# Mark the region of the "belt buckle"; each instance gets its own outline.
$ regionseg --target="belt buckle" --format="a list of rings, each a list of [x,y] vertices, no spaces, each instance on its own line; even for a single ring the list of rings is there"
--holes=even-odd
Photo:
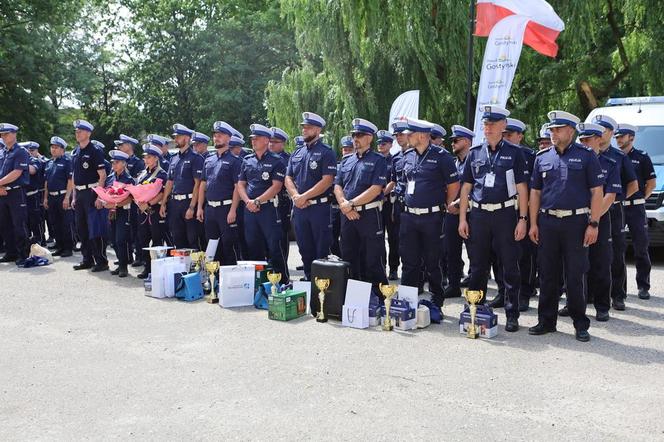
[[[560,219],[564,218],[563,217],[563,214],[561,210],[559,209],[555,209],[554,212],[554,216]]]

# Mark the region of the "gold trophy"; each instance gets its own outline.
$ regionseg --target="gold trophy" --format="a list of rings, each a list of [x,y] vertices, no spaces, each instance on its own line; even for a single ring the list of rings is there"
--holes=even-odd
[[[213,261],[211,262],[206,262],[205,267],[209,275],[210,280],[211,284],[211,291],[207,298],[207,302],[212,304],[220,302],[215,291],[215,274],[219,269],[220,263],[217,261]]]
[[[277,273],[269,272],[267,274],[267,278],[272,285],[271,290],[271,295],[274,296],[277,294],[278,290],[278,285],[281,279],[281,273]]]
[[[315,277],[315,283],[319,291],[318,297],[320,305],[320,309],[317,315],[316,320],[318,322],[327,322],[328,319],[325,317],[324,310],[325,290],[329,288],[330,284],[330,279]]]
[[[471,317],[471,321],[468,326],[467,333],[467,337],[471,339],[477,339],[479,336],[479,332],[478,328],[475,323],[476,319],[477,305],[483,298],[483,291],[479,290],[473,291],[469,290],[465,290],[464,295],[469,304],[469,309]]]
[[[206,257],[205,252],[200,251],[198,252],[191,252],[190,257],[192,262],[195,266],[195,270],[196,272],[200,272],[202,264],[203,265],[205,265],[205,259]]]
[[[392,331],[394,327],[393,327],[390,315],[391,300],[397,292],[398,286],[396,285],[385,284],[379,284],[379,288],[381,292],[385,298],[384,302],[385,304],[385,317],[383,323],[382,329],[385,331]]]

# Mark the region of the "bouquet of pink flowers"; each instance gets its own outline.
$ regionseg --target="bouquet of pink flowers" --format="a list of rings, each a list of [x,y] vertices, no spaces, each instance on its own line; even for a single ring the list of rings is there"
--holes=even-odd
[[[152,183],[146,183],[138,185],[130,185],[126,186],[126,190],[133,196],[134,200],[138,203],[148,203],[152,200],[161,192],[163,186],[163,182],[161,179],[157,179]]]
[[[127,185],[123,183],[118,182],[114,182],[112,186],[104,188],[97,187],[93,188],[94,191],[102,201],[112,204],[118,204],[122,202],[127,199],[131,195],[127,189]]]

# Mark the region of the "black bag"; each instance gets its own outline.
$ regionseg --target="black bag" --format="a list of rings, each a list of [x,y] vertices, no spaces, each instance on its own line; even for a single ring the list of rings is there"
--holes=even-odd
[[[318,295],[320,291],[315,284],[315,278],[330,279],[330,285],[325,291],[324,312],[325,316],[337,320],[341,320],[343,307],[345,300],[347,282],[350,276],[350,263],[341,260],[337,257],[332,255],[326,259],[313,260],[311,268],[311,293],[310,306],[312,315],[316,317],[320,309],[320,305]]]

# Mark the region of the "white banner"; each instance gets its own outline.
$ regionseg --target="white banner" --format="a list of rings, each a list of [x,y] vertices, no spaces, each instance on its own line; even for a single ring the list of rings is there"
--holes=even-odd
[[[400,95],[393,103],[391,107],[387,130],[391,132],[392,129],[391,124],[396,120],[406,118],[413,118],[417,119],[419,114],[419,90],[411,90]],[[391,150],[392,155],[401,149],[395,141]]]
[[[474,143],[479,144],[483,139],[483,126],[481,116],[486,105],[494,105],[505,107],[509,96],[512,84],[519,60],[523,44],[523,39],[526,26],[531,19],[529,16],[511,15],[498,22],[493,28],[488,38],[484,56],[478,93],[474,129],[476,136]]]

